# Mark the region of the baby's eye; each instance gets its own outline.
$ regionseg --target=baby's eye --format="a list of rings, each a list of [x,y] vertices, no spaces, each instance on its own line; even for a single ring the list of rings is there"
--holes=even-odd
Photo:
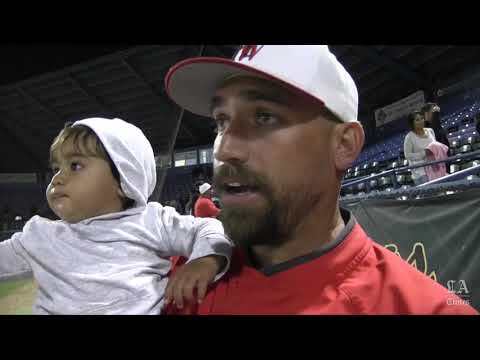
[[[80,163],[76,162],[72,162],[71,165],[71,170],[74,171],[78,171],[82,169],[83,167]]]

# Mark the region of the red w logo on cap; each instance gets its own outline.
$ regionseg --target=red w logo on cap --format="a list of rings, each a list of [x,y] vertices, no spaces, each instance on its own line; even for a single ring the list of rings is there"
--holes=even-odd
[[[240,55],[237,61],[240,61],[245,58],[247,57],[250,62],[256,55],[264,46],[264,45],[258,46],[260,45],[244,45],[239,49]]]

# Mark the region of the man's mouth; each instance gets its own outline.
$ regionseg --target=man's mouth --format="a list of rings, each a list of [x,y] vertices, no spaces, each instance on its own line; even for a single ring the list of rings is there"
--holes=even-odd
[[[222,189],[223,189],[225,193],[232,195],[239,195],[249,193],[256,192],[259,190],[258,186],[236,182],[227,182],[223,184]]]

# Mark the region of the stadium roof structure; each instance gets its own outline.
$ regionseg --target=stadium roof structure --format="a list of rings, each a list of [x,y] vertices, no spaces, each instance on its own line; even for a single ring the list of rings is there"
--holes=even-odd
[[[166,95],[164,87],[164,75],[173,64],[183,59],[194,56],[215,56],[232,58],[238,45],[101,45],[30,44],[3,46],[0,76],[0,173],[42,172],[46,170],[50,143],[66,122],[88,117],[120,117],[141,127],[152,143],[155,153],[167,153],[172,150],[212,144],[215,135],[213,122],[179,109]],[[385,45],[331,45],[331,49],[351,74],[357,84],[360,102],[359,119],[366,124],[373,121],[373,110],[391,103],[418,90],[424,90],[429,97],[438,89],[479,70],[480,46],[420,45],[389,46]]]

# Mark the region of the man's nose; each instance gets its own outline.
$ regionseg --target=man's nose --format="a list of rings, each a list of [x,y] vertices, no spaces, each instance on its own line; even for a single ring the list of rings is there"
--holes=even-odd
[[[213,150],[215,159],[221,162],[236,164],[241,163],[241,164],[246,163],[249,158],[249,147],[247,142],[246,135],[239,130],[233,127],[228,127],[222,134],[218,134],[214,144],[214,148]]]

